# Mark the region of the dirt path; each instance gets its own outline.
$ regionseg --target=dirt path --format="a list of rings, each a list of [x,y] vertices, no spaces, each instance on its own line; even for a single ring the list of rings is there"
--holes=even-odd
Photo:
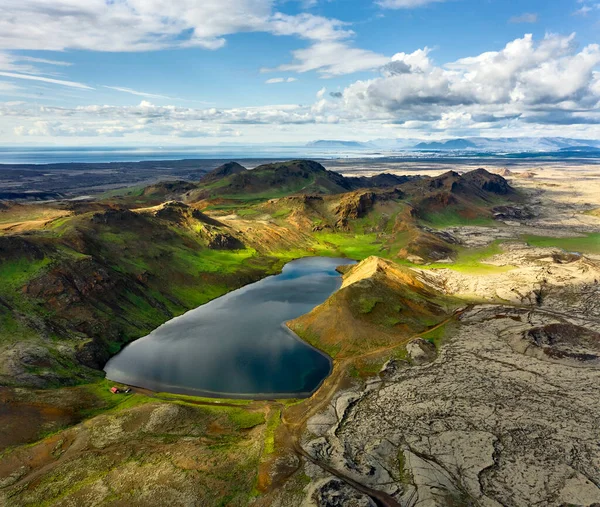
[[[340,387],[347,369],[354,361],[378,355],[394,350],[416,338],[440,328],[457,318],[473,306],[469,306],[454,312],[451,316],[424,332],[412,335],[403,340],[392,345],[376,349],[357,356],[348,357],[334,363],[334,370],[318,391],[314,393],[312,397],[307,400],[309,407],[299,417],[296,421],[290,421],[285,414],[285,409],[281,413],[281,420],[289,434],[294,452],[300,457],[308,460],[328,473],[336,477],[355,489],[370,497],[378,505],[384,507],[399,507],[400,505],[393,497],[381,491],[370,488],[358,482],[325,463],[319,461],[304,450],[300,444],[300,440],[308,420],[317,413],[324,410]]]
[[[412,335],[399,342],[354,356],[344,358],[334,361],[334,369],[332,373],[319,389],[306,401],[315,400],[315,403],[311,403],[307,411],[303,413],[298,421],[294,422],[287,420],[283,416],[282,421],[290,428],[302,428],[310,417],[323,410],[338,390],[343,379],[343,374],[354,361],[389,352],[423,335],[436,330],[444,326],[457,318],[468,310],[472,308],[472,304],[468,307],[457,310],[449,317],[426,331]],[[321,399],[317,399],[321,396],[325,396]]]
[[[160,397],[159,393],[143,388],[131,386],[132,393],[140,394],[164,402],[170,402],[179,401],[195,405],[204,406],[210,406],[235,408],[256,410],[260,409],[264,402],[256,402],[252,401],[247,404],[239,404],[217,401],[186,399],[188,398],[180,398],[176,395],[172,395],[172,398],[164,398]]]

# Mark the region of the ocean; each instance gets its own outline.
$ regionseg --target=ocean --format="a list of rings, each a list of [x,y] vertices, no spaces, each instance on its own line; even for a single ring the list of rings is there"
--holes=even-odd
[[[134,162],[164,160],[203,159],[271,159],[314,158],[320,159],[358,157],[373,157],[382,156],[382,153],[367,152],[363,150],[327,150],[322,148],[298,147],[216,146],[212,147],[67,147],[0,147],[0,164],[36,164]]]

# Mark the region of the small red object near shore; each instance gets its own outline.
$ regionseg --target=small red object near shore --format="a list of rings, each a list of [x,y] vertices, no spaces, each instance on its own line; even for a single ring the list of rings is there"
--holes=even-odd
[[[120,393],[120,391],[118,387],[114,386],[109,390],[114,394],[116,394]]]

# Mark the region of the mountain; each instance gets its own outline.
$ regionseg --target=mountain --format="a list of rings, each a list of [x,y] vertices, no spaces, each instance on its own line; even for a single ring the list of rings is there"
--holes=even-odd
[[[293,194],[338,194],[361,188],[382,188],[402,184],[412,177],[381,174],[371,177],[346,177],[338,173],[326,169],[319,163],[308,160],[295,160],[291,161],[261,165],[251,170],[240,169],[239,164],[227,170],[219,168],[209,174],[198,183],[197,188],[187,193],[184,197],[187,203],[204,199],[219,198],[268,199]]]
[[[248,170],[243,166],[236,162],[230,162],[216,168],[208,173],[199,180],[204,184],[216,181],[229,176],[237,174],[243,173]]]
[[[481,169],[462,175],[452,171],[435,178],[379,174],[370,178],[350,178],[325,169],[322,165],[309,159],[263,165],[249,171],[234,162],[213,170],[208,183],[195,183],[189,192],[189,182],[158,183],[137,193],[103,201],[31,206],[3,206],[3,220],[17,224],[0,237],[0,325],[9,330],[0,353],[0,382],[41,387],[76,383],[94,378],[108,358],[128,342],[152,330],[161,323],[224,292],[272,272],[292,250],[298,256],[320,254],[359,257],[385,252],[395,257],[419,259],[421,263],[455,256],[452,239],[431,229],[442,220],[493,219],[491,207],[515,197],[506,180]],[[14,342],[13,334],[31,336],[31,341]],[[170,200],[182,191],[187,204]],[[160,196],[169,196],[162,203],[156,204]]]
[[[599,153],[600,155],[600,147],[592,146],[586,145],[588,146],[571,146],[563,148],[562,148],[558,151],[565,152],[571,152],[594,153]]]
[[[449,139],[430,141],[409,138],[401,139],[390,139],[382,138],[360,143],[352,141],[317,141],[308,145],[323,148],[332,148],[341,149],[345,147],[351,149],[379,150],[392,152],[397,151],[427,150],[440,151],[465,150],[479,150],[483,152],[498,152],[502,153],[559,151],[565,148],[583,148],[587,147],[600,148],[600,140],[580,139],[557,137],[514,137],[504,138],[468,137],[467,138]]]
[[[360,142],[353,141],[333,140],[316,140],[318,141],[313,141],[306,144],[306,147],[315,148],[367,148],[368,144]]]
[[[413,149],[422,150],[458,150],[473,149],[478,147],[474,142],[468,140],[462,139],[457,139],[455,140],[450,140],[443,142],[423,142],[416,145]]]

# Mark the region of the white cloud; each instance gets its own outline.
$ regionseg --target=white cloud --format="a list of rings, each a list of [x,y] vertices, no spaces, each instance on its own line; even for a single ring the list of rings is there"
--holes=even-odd
[[[150,93],[139,91],[134,90],[126,87],[108,86],[105,85],[104,88],[126,93],[138,96],[149,98],[168,99],[172,100],[174,98],[163,95]]]
[[[326,18],[306,13],[302,13],[294,16],[287,15],[280,13],[276,13],[267,20],[268,28],[264,31],[268,31],[276,35],[291,35],[300,37],[305,39],[323,41],[332,41],[346,38],[353,35],[353,31],[345,29],[348,24],[339,20]]]
[[[538,19],[538,14],[536,13],[525,13],[523,14],[518,16],[514,16],[509,19],[509,22],[514,24],[529,23],[537,23]]]
[[[391,9],[407,9],[421,7],[434,3],[444,2],[446,0],[380,0],[376,2],[380,7]]]
[[[152,136],[167,136],[185,138],[208,137],[224,136],[233,137],[239,136],[239,132],[231,128],[218,125],[214,126],[195,125],[179,122],[156,124],[152,122],[141,121],[127,124],[121,121],[90,121],[74,124],[70,124],[63,121],[48,121],[38,120],[28,127],[22,125],[14,128],[14,135],[22,137],[122,137],[134,134],[135,135],[146,134]]]
[[[225,36],[241,32],[266,32],[278,35],[289,35],[312,40],[335,40],[348,37],[353,33],[345,29],[345,23],[340,21],[310,14],[286,15],[274,10],[275,0],[169,0],[120,0],[116,1],[98,0],[55,0],[51,2],[44,0],[3,0],[2,10],[11,15],[0,17],[0,49],[60,50],[73,49],[100,51],[144,51],[180,47],[200,47],[208,49],[218,49],[226,43]]]
[[[52,84],[56,84],[73,88],[93,90],[94,88],[91,87],[82,83],[72,81],[56,79],[42,76],[0,71],[0,76],[24,80],[39,81]]]
[[[382,70],[382,77],[356,82],[345,89],[340,100],[331,101],[319,107],[342,116],[359,114],[366,118],[403,122],[415,120],[433,122],[454,117],[466,118],[463,113],[471,114],[472,123],[478,123],[477,119],[485,119],[485,123],[497,123],[504,119],[535,118],[535,122],[566,122],[570,119],[575,124],[597,118],[600,98],[597,67],[600,63],[600,46],[592,44],[578,51],[573,36],[549,35],[536,44],[530,34],[522,38],[511,42],[501,51],[483,53],[479,55],[462,59],[442,67],[433,65],[428,56],[429,51],[425,49],[411,54],[399,53]],[[560,119],[555,111],[561,111]]]
[[[292,52],[294,59],[292,63],[281,65],[276,70],[302,73],[310,71],[316,71],[324,77],[330,77],[378,68],[389,62],[389,57],[367,50],[350,47],[346,42],[334,41],[327,41],[314,44],[306,48],[296,50]],[[264,72],[271,69],[263,69]]]
[[[585,4],[580,8],[578,9],[572,14],[582,16],[586,16],[590,13],[597,10],[600,10],[600,3],[586,3],[585,1],[579,0],[580,5],[581,4]]]
[[[0,94],[15,94],[13,93],[18,92],[22,89],[10,82],[0,81]]]
[[[21,61],[25,61],[29,62],[45,64],[64,67],[68,67],[74,65],[70,62],[50,59],[41,58],[26,56],[15,56],[15,58]]]
[[[268,84],[289,83],[297,81],[299,79],[292,77],[285,78],[281,77],[268,79],[264,83]]]
[[[242,134],[251,138],[288,128],[291,133],[308,132],[313,139],[317,132],[344,137],[343,132],[354,132],[355,136],[365,136],[368,131],[377,135],[377,130],[434,132],[444,130],[450,135],[487,129],[510,129],[511,134],[583,136],[600,135],[600,46],[592,44],[579,49],[573,36],[549,35],[536,42],[530,34],[508,43],[502,50],[473,55],[442,66],[435,64],[428,47],[409,53],[400,52],[389,58],[378,56],[380,75],[371,79],[357,81],[330,94],[326,88],[317,91],[314,103],[305,105],[289,104],[235,108],[160,106],[145,100],[135,106],[92,105],[66,108],[16,103],[0,105],[3,126],[18,134],[38,137],[57,136],[122,136],[128,139],[162,136],[170,138],[191,136],[225,138]],[[356,69],[357,61],[320,63],[316,69],[333,73],[338,65]],[[282,83],[294,78],[274,77],[269,82]],[[365,68],[359,55],[358,66]],[[342,53],[349,58],[354,53]]]

